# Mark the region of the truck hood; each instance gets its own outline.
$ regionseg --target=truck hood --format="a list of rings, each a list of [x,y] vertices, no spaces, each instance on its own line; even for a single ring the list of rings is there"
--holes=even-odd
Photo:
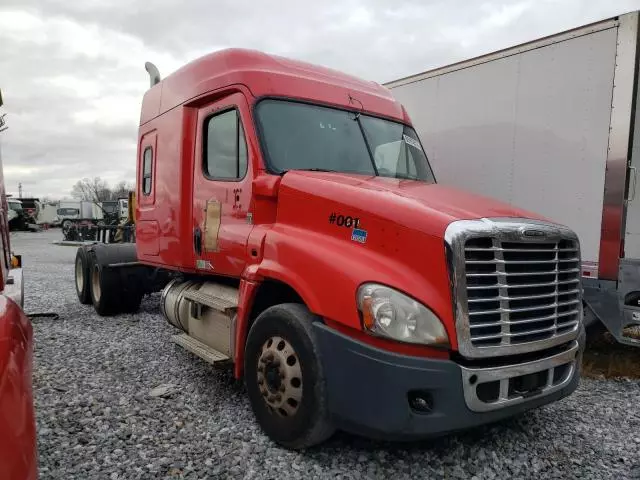
[[[409,180],[339,173],[319,172],[291,171],[283,177],[279,193],[286,195],[294,195],[301,200],[312,197],[324,201],[326,205],[336,210],[336,214],[365,217],[369,216],[394,223],[432,235],[441,235],[450,223],[457,220],[506,217],[513,217],[546,220],[538,215],[482,196],[472,194],[446,186]]]

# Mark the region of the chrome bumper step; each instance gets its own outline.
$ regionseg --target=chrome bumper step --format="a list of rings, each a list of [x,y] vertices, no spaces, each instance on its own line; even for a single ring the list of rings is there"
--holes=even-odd
[[[226,363],[230,361],[230,357],[208,346],[196,339],[184,333],[183,334],[172,335],[172,341],[211,364],[218,365],[222,363]]]

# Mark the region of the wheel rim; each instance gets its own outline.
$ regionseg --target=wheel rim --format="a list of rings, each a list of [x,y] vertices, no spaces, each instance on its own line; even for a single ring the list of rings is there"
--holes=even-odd
[[[283,417],[289,417],[295,415],[299,407],[302,397],[302,372],[299,357],[289,342],[281,337],[272,336],[263,344],[258,363],[257,379],[260,392],[267,406],[271,412]]]
[[[99,303],[101,296],[100,273],[97,265],[95,265],[93,269],[92,276],[92,292],[95,300]]]
[[[75,277],[77,290],[82,293],[84,288],[84,271],[82,263],[81,258],[76,259],[75,272]]]

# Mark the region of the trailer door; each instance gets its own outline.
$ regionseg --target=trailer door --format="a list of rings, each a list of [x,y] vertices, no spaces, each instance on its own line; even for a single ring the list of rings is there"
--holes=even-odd
[[[624,258],[640,259],[640,189],[638,185],[638,169],[640,169],[640,114],[638,108],[640,97],[640,88],[636,93],[635,112],[632,106],[631,98],[627,99],[626,105],[628,118],[633,119],[633,137],[628,172],[628,180],[626,200],[626,216],[624,242]],[[637,83],[637,73],[634,68],[637,56],[637,44],[626,45],[627,56],[629,56],[626,75],[627,81],[627,91],[633,91],[633,85]],[[626,147],[630,138],[624,136],[620,139],[621,146]],[[627,151],[625,147],[619,155],[621,165],[624,158],[623,153]],[[622,177],[620,186],[624,186],[624,177]],[[612,122],[612,130],[614,126]]]

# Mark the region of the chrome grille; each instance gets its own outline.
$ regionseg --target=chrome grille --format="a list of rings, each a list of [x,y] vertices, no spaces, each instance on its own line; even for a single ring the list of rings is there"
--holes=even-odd
[[[470,340],[474,347],[524,343],[545,339],[574,329],[579,322],[580,308],[580,268],[579,249],[573,240],[564,240],[548,243],[502,242],[494,237],[468,239],[465,246],[465,263],[470,334]]]
[[[456,313],[459,352],[468,357],[482,357],[513,354],[539,350],[573,340],[577,337],[582,314],[582,291],[580,281],[580,249],[577,236],[567,228],[543,222],[514,219],[485,219],[481,220],[453,222],[444,236],[449,247],[449,262]]]

